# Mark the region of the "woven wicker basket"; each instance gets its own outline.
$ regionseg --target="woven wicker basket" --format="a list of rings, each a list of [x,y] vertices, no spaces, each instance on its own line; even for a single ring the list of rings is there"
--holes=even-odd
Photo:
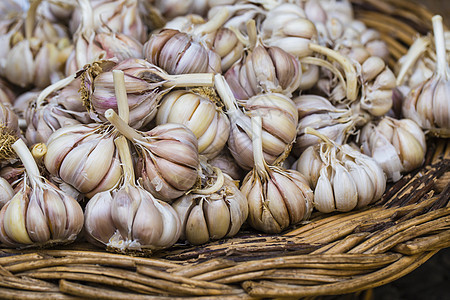
[[[382,199],[374,205],[366,209],[342,214],[317,214],[306,224],[279,235],[260,234],[244,228],[237,237],[194,247],[181,244],[148,258],[110,253],[81,242],[50,250],[22,250],[0,249],[0,299],[77,299],[84,298],[107,299],[174,299],[180,297],[222,298],[233,299],[290,297],[294,298],[353,293],[365,290],[391,282],[409,273],[425,262],[439,250],[450,246],[450,140],[429,139],[425,166],[409,174],[387,189]],[[407,50],[417,32],[425,35],[431,28],[431,12],[404,0],[352,0],[355,6],[356,16],[370,27],[378,29],[389,46],[392,66]]]

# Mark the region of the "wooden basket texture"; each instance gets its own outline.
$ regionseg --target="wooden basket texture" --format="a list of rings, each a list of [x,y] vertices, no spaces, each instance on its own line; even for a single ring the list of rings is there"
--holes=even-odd
[[[199,246],[177,245],[163,252],[155,253],[150,258],[110,253],[81,241],[71,245],[47,250],[22,250],[0,249],[0,298],[9,299],[165,299],[188,298],[242,299],[287,297],[296,298],[353,293],[386,284],[408,274],[425,262],[439,250],[450,246],[450,141],[441,139],[429,139],[425,167],[415,170],[387,189],[382,199],[374,205],[363,210],[334,214],[315,214],[309,222],[280,235],[261,234],[245,228],[236,237]],[[406,52],[417,32],[424,34],[431,29],[431,13],[422,7],[411,5],[410,1],[396,0],[353,0],[357,17],[371,27],[377,28],[389,46],[392,58],[391,65]]]

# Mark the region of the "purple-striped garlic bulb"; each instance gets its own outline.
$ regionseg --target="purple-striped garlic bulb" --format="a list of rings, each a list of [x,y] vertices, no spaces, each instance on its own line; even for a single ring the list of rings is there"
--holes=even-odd
[[[297,131],[298,115],[294,102],[289,98],[281,94],[273,93],[263,94],[257,95],[247,100],[241,102],[244,112],[239,108],[238,103],[235,99],[230,88],[223,77],[218,74],[215,78],[216,89],[226,108],[226,112],[230,120],[231,127],[228,142],[229,149],[238,164],[245,170],[249,170],[254,166],[253,157],[251,117],[258,116],[262,117],[263,134],[262,138],[264,157],[266,161],[270,164],[284,159],[290,151],[296,136]]]
[[[312,210],[313,193],[304,176],[297,171],[284,169],[280,167],[267,164],[263,156],[262,123],[260,116],[256,116],[251,118],[252,128],[252,137],[254,161],[254,167],[246,176],[243,181],[240,189],[247,199],[249,207],[249,214],[247,222],[255,229],[268,233],[279,233],[291,225],[296,224],[309,218]]]
[[[74,241],[81,230],[83,226],[83,212],[77,201],[73,198],[67,195],[47,180],[40,175],[38,167],[33,157],[24,142],[20,138],[12,146],[24,165],[26,170],[23,180],[22,185],[14,195],[2,208],[0,212],[0,240],[5,246],[19,248],[52,246],[56,244],[66,244]]]
[[[127,139],[121,135],[115,142],[119,151],[124,175],[119,185],[112,189],[98,193],[88,201],[85,211],[85,229],[89,241],[95,244],[105,246],[109,249],[122,252],[135,251],[141,251],[145,252],[171,247],[178,239],[181,232],[181,222],[176,212],[169,204],[155,198],[152,194],[136,183],[133,164]]]
[[[116,129],[133,143],[136,149],[138,155],[138,159],[136,171],[139,176],[142,186],[153,194],[156,198],[166,201],[170,201],[181,196],[194,186],[197,180],[199,164],[198,146],[197,139],[193,132],[184,125],[173,123],[168,123],[156,126],[151,130],[147,132],[140,132],[130,127],[110,108],[104,115]]]

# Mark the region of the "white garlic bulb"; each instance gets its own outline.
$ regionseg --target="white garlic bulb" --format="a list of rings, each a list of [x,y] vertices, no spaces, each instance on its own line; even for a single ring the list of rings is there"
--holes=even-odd
[[[20,138],[11,146],[25,165],[26,173],[20,189],[2,208],[0,212],[0,241],[4,244],[10,247],[19,247],[50,246],[56,244],[63,244],[73,242],[83,227],[83,213],[81,207],[75,199],[65,194],[55,186],[47,180],[41,177],[39,170],[33,157],[24,142]]]
[[[349,211],[355,208],[361,208],[380,199],[385,190],[386,182],[385,176],[380,166],[370,157],[359,152],[348,145],[340,145],[330,140],[313,129],[307,128],[306,132],[321,137],[323,141],[319,144],[306,149],[295,163],[296,169],[306,177],[310,185],[314,191],[314,207],[321,212],[328,213],[334,211]]]
[[[230,126],[229,119],[222,110],[214,101],[218,101],[218,99],[214,99],[215,95],[210,90],[204,89],[197,89],[193,91],[179,90],[173,91],[165,95],[161,101],[156,117],[156,125],[168,123],[178,123],[186,125],[195,135],[198,140],[198,149],[199,153],[209,158],[216,156],[224,147],[228,138],[230,130]]]
[[[383,169],[389,179],[395,182],[402,177],[401,173],[410,171],[418,167],[423,163],[426,151],[425,135],[422,130],[413,120],[407,119],[398,120],[390,117],[384,117],[378,123],[372,122],[367,124],[361,131],[361,146],[363,153],[374,158]]]
[[[402,111],[404,116],[413,120],[424,129],[435,135],[443,137],[450,137],[450,76],[446,52],[445,40],[441,16],[434,16],[432,20],[433,24],[434,35],[436,54],[436,68],[433,76],[412,89],[406,97],[403,103]]]
[[[63,127],[56,131],[49,137],[47,145],[48,150],[44,158],[45,165],[50,174],[59,177],[65,182],[69,184],[87,197],[91,197],[97,193],[103,191],[108,190],[115,186],[121,177],[121,169],[117,150],[114,144],[114,140],[117,135],[112,126],[107,126],[95,123],[89,124],[82,124]]]
[[[223,174],[220,169],[204,163],[202,166],[201,181],[201,186],[192,190],[187,194],[175,200],[172,205],[180,217],[182,226],[181,232],[181,239],[185,239],[194,245],[206,243],[210,240],[216,240],[221,238],[234,236],[248,217],[248,206],[246,197],[242,194],[233,180],[227,174]]]
[[[135,180],[132,160],[127,140],[122,136],[116,140],[123,166],[124,177],[119,187],[111,190],[98,193],[90,199],[86,207],[85,216],[85,228],[90,241],[121,252],[155,250],[170,247],[179,239],[181,225],[179,217],[173,208],[168,204],[155,198],[152,194],[136,184]]]
[[[170,123],[159,125],[147,132],[139,132],[129,126],[111,109],[106,111],[105,116],[117,130],[131,141],[135,146],[139,156],[137,164],[137,174],[142,177],[141,181],[144,188],[151,192],[154,196],[161,200],[170,201],[181,196],[195,184],[197,179],[199,162],[198,147],[197,138],[191,130],[182,124]]]
[[[310,134],[306,134],[304,130],[308,127],[312,128],[339,144],[344,144],[350,136],[356,132],[357,127],[367,123],[369,117],[360,112],[359,105],[354,105],[351,107],[343,107],[339,108],[331,104],[330,101],[323,97],[315,95],[308,95],[304,94],[293,99],[298,110],[299,120],[297,131],[297,136],[296,141],[293,147],[293,151],[299,155],[303,151],[310,146],[317,144],[321,141],[320,137]]]
[[[241,102],[244,109],[245,113],[240,110],[228,85],[222,76],[219,74],[215,76],[215,83],[217,91],[227,109],[226,113],[230,119],[231,129],[228,144],[231,153],[239,165],[244,169],[248,170],[252,168],[253,164],[253,160],[251,120],[251,116],[261,116],[263,121],[263,148],[265,160],[269,163],[273,163],[277,160],[281,160],[285,158],[290,150],[293,142],[296,136],[296,128],[298,120],[297,110],[292,100],[282,94],[272,93],[257,95],[245,101]]]

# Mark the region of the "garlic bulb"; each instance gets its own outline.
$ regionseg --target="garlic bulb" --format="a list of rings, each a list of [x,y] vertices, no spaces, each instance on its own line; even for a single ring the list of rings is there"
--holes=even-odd
[[[97,193],[103,191],[108,190],[115,186],[121,177],[121,172],[118,154],[114,144],[114,140],[117,134],[111,126],[107,126],[95,123],[89,124],[82,124],[63,127],[54,132],[49,138],[47,144],[48,151],[44,158],[45,165],[50,174],[57,176],[83,194],[90,198]]]
[[[234,96],[238,99],[246,99],[263,92],[267,92],[282,93],[289,97],[299,87],[302,73],[301,65],[296,57],[278,47],[265,47],[257,38],[257,34],[254,20],[250,20],[247,24],[248,30],[248,43],[247,50],[239,61],[232,66],[224,75],[233,92]]]
[[[226,115],[217,105],[214,101],[221,101],[217,99],[210,99],[216,95],[207,96],[208,90],[205,89],[201,90],[197,89],[198,93],[190,91],[178,90],[171,92],[164,96],[158,109],[156,120],[157,125],[168,123],[178,123],[186,125],[195,135],[198,140],[198,149],[199,153],[209,158],[216,156],[224,147],[228,138],[230,130],[230,123]]]
[[[0,212],[0,241],[7,246],[12,247],[50,246],[56,244],[66,244],[74,241],[81,230],[83,226],[83,213],[81,208],[77,201],[64,193],[47,180],[41,177],[37,166],[32,156],[24,142],[20,138],[12,146],[24,164],[26,169],[26,174],[24,179],[22,188],[3,206]]]
[[[115,127],[119,132],[132,141],[138,153],[138,157],[137,174],[142,177],[141,182],[144,188],[151,192],[156,198],[166,201],[170,201],[180,196],[190,189],[196,183],[198,172],[199,160],[197,139],[192,131],[182,124],[170,123],[159,125],[147,132],[139,132],[129,126],[111,109],[106,111],[105,116]]]
[[[127,59],[117,64],[111,61],[99,61],[85,67],[83,71],[78,73],[81,79],[81,96],[85,105],[91,113],[91,117],[99,121],[105,121],[104,113],[111,108],[117,111],[118,106],[113,78],[113,73],[116,69],[125,72],[125,87],[127,95],[129,110],[129,125],[138,129],[145,127],[154,119],[161,97],[173,87],[200,86],[211,86],[213,82],[212,74],[199,74],[169,75],[163,70],[142,59]]]
[[[91,3],[87,0],[78,0],[81,11],[82,21],[74,35],[74,49],[70,54],[67,60],[65,68],[65,73],[67,76],[75,73],[86,65],[102,59],[116,59],[120,61],[130,58],[142,58],[142,45],[139,41],[128,35],[118,32],[113,32],[105,25],[100,29],[96,28],[94,22],[94,14]]]
[[[268,165],[263,158],[262,141],[262,123],[260,117],[256,116],[251,119],[253,132],[252,138],[255,168],[247,174],[242,183],[240,190],[247,198],[249,209],[248,224],[254,228],[269,233],[279,233],[290,225],[298,223],[306,219],[310,216],[312,209],[313,194],[305,178],[298,172],[294,170],[286,170],[279,167]]]
[[[172,29],[162,29],[159,33],[151,35],[149,39],[144,45],[143,51],[145,59],[154,64],[164,69],[170,74],[203,73],[209,72],[212,73],[221,73],[221,67],[220,56],[213,50],[202,42],[206,34],[217,31],[220,26],[225,22],[229,15],[228,10],[225,9],[220,11],[217,15],[213,17],[207,22],[196,27],[190,34]]]
[[[363,125],[368,122],[369,117],[360,112],[358,104],[351,107],[343,107],[341,108],[333,106],[330,101],[323,97],[315,95],[302,95],[293,99],[297,107],[299,118],[296,141],[293,147],[293,151],[299,155],[304,150],[310,146],[317,144],[321,141],[320,137],[304,133],[306,128],[310,127],[316,130],[320,133],[339,144],[345,143],[350,136],[355,133],[358,127]]]
[[[216,240],[221,238],[234,236],[248,217],[248,207],[247,200],[230,177],[218,168],[205,164],[202,165],[201,180],[201,186],[193,189],[187,194],[175,200],[172,206],[180,217],[182,226],[180,239],[184,239],[195,245],[206,243],[210,240]]]
[[[372,56],[365,60],[361,67],[362,95],[360,100],[361,108],[366,110],[371,114],[375,116],[383,116],[391,109],[393,104],[392,95],[392,91],[396,86],[396,79],[393,73],[380,57]]]
[[[9,182],[2,177],[0,177],[0,209],[10,200],[12,199],[14,195],[14,191]]]
[[[98,193],[88,201],[85,212],[85,230],[90,241],[96,244],[104,245],[110,249],[123,252],[134,251],[156,250],[169,247],[177,241],[180,235],[181,222],[175,210],[168,204],[157,199],[150,193],[137,184],[135,180],[132,160],[127,140],[123,136],[117,138],[115,142],[119,151],[121,160],[123,164],[123,179],[118,188]]]
[[[42,36],[35,30],[36,24],[36,11],[41,1],[37,0],[30,5],[28,10],[25,22],[25,36],[18,32],[16,35],[11,36],[12,40],[4,41],[11,45],[10,49],[3,49],[4,53],[0,55],[0,74],[6,77],[7,80],[23,88],[32,86],[32,85],[43,88],[62,77],[62,70],[66,61],[69,52],[72,48],[69,42],[67,33],[54,30],[49,34]],[[49,28],[53,28],[50,24]]]
[[[426,151],[426,147],[425,136],[422,130],[413,120],[407,119],[398,120],[388,117],[384,117],[377,123],[368,123],[362,130],[360,135],[362,152],[374,158],[383,169],[389,179],[395,182],[399,180],[402,172],[408,172],[422,165]]]
[[[252,116],[261,116],[263,121],[263,136],[262,136],[264,156],[265,160],[269,163],[284,159],[289,152],[296,136],[296,130],[298,119],[297,109],[291,99],[281,94],[271,93],[258,95],[251,98],[242,103],[245,113],[239,109],[231,91],[223,76],[217,74],[215,77],[216,90],[224,103],[227,110],[226,112],[230,120],[231,127],[228,144],[231,153],[239,165],[245,170],[251,169],[253,165],[253,157],[251,119]]]
[[[112,32],[120,33],[132,38],[143,43],[147,36],[147,29],[143,21],[142,11],[139,8],[139,0],[110,0],[106,1],[91,1],[93,20],[93,30],[101,30],[108,27]],[[76,32],[82,22],[84,11],[78,7],[74,11],[69,25],[72,33]]]
[[[413,120],[419,124],[424,129],[437,136],[446,137],[450,137],[450,87],[448,63],[446,56],[446,51],[444,34],[442,20],[442,16],[434,16],[432,20],[433,24],[434,36],[436,52],[436,69],[434,74],[431,78],[419,85],[413,88],[404,100],[402,110],[404,116]]]
[[[240,59],[244,50],[244,45],[237,37],[235,33],[231,30],[227,28],[222,27],[215,33],[213,43],[213,50],[220,56],[221,66],[221,70],[224,74],[234,63]]]
[[[297,170],[304,175],[307,180],[314,191],[314,207],[321,212],[326,213],[334,211],[349,211],[355,208],[361,208],[380,199],[385,190],[386,180],[383,171],[372,158],[359,152],[346,144],[342,146],[330,140],[311,128],[306,128],[307,133],[316,135],[323,140],[320,144],[310,147],[305,150],[294,164]]]
[[[304,10],[298,5],[291,3],[282,3],[269,11],[261,25],[262,40],[269,46],[275,46],[280,48],[296,57],[304,57],[310,55],[311,51],[309,48],[309,44],[317,35],[316,29],[313,23],[307,19]]]

